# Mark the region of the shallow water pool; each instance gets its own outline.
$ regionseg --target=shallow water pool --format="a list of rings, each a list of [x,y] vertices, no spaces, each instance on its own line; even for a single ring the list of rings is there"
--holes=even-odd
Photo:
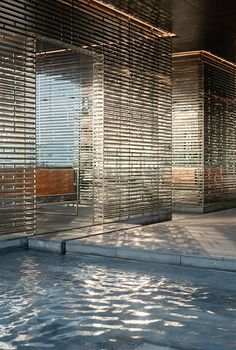
[[[145,264],[99,258],[71,256],[66,256],[28,251],[21,251],[0,255],[0,349],[54,349],[58,350],[133,349],[144,342],[162,345],[167,345],[186,350],[204,349],[221,350],[236,349],[236,296],[235,273],[152,264]]]

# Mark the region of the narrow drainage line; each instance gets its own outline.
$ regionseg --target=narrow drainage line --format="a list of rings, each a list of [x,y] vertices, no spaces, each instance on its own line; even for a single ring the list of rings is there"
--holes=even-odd
[[[112,223],[97,224],[81,226],[71,227],[73,228],[59,229],[54,231],[50,231],[31,235],[31,237],[34,237],[41,236],[49,234],[61,232],[65,232],[74,230],[78,229],[82,229],[90,227],[95,227],[103,225],[107,225],[116,224],[116,222],[112,222]],[[136,225],[138,226],[132,226],[135,227],[140,227],[140,225]]]
[[[65,242],[70,241],[75,241],[73,240],[88,238],[96,236],[104,235],[112,233],[116,233],[122,231],[127,231],[135,228],[140,227],[140,225],[136,225],[138,226],[135,226],[127,228],[121,228],[113,230],[108,231],[106,232],[96,233],[88,235],[77,237],[65,239]]]
[[[50,231],[39,233],[33,234],[32,237],[43,236],[49,234],[57,233],[61,232],[65,232],[74,230],[87,228],[90,227],[96,227],[102,224],[93,224],[95,225],[77,226],[72,228],[60,229],[52,231]],[[106,224],[105,224],[103,225],[108,225]]]
[[[61,241],[61,245],[62,249],[61,248],[62,254],[66,254],[66,243],[68,242],[72,242],[76,240],[79,240],[92,237],[114,233],[118,233],[118,232],[126,230],[126,231],[130,230],[134,228],[140,227],[140,225],[139,225],[128,228],[124,228],[116,230],[113,230],[101,233],[97,233],[83,236],[71,238],[66,239]],[[118,249],[116,248],[115,248],[116,250]]]

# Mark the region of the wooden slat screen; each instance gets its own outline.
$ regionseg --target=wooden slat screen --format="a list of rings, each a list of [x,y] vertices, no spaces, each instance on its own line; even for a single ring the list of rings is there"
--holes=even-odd
[[[203,107],[203,100],[202,96],[203,88],[202,63],[198,56],[194,55],[189,57],[181,56],[173,57],[173,100],[172,117],[173,139],[172,143],[173,147],[172,173],[173,189],[173,204],[175,209],[202,211],[204,203],[203,201],[204,159],[203,121],[204,116]]]
[[[151,0],[145,0],[145,6],[140,0],[139,8],[123,7],[122,2],[114,4],[122,10],[132,13],[137,19],[122,14],[118,15],[114,9],[101,5],[102,1],[70,0],[3,0],[0,4],[0,29],[24,35],[39,35],[94,52],[101,56],[94,56],[93,69],[96,74],[93,80],[93,164],[92,175],[94,194],[95,221],[104,222],[108,220],[126,220],[138,222],[153,222],[171,218],[171,55],[170,17],[162,2],[155,3]],[[155,26],[162,26],[161,31]]]
[[[33,233],[35,226],[35,200],[34,196],[35,178],[34,172],[35,158],[35,56],[34,52],[35,48],[35,39],[29,37],[7,33],[2,31],[0,35],[0,139],[0,217],[0,233]]]
[[[204,51],[174,54],[173,61],[174,70],[173,77],[173,203],[176,209],[205,212],[232,207],[236,206],[236,138],[235,107],[236,103],[235,78],[236,66],[232,63]]]
[[[201,57],[203,63],[204,79],[204,166],[204,210],[209,211],[236,206],[236,65],[231,63],[203,53]]]

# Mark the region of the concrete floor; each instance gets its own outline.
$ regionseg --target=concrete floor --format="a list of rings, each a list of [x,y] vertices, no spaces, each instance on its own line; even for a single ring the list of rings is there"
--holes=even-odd
[[[173,221],[144,226],[135,226],[117,223],[111,224],[86,227],[42,235],[34,236],[28,240],[28,245],[29,249],[50,251],[64,254],[68,253],[85,254],[140,261],[144,261],[215,269],[232,271],[236,271],[236,209],[222,211],[203,215],[179,214],[174,215]]]
[[[37,234],[52,232],[58,232],[58,230],[63,230],[77,228],[86,226],[90,226],[93,222],[93,208],[80,205],[78,207],[78,213],[76,213],[76,204],[71,204],[50,203],[46,204],[40,204],[38,209],[37,222]]]
[[[42,234],[39,229],[40,234],[33,236],[36,238],[43,239],[41,240],[64,241],[73,240],[87,238],[93,236],[101,235],[109,233],[114,233],[118,231],[125,231],[139,226],[131,224],[119,223],[106,223],[108,224],[95,225],[89,224],[86,226],[80,225],[83,227],[74,228],[71,226],[65,230],[64,226],[62,230],[58,226],[58,230],[54,232],[44,233]]]
[[[173,221],[127,229],[121,231],[93,237],[83,238],[80,243],[100,246],[113,247],[127,247],[169,253],[179,253],[187,255],[202,256],[212,256],[232,258],[236,259],[236,209],[232,209],[201,215],[188,215],[178,214],[174,215]]]
[[[58,224],[58,228],[57,232],[37,235],[29,237],[28,242],[29,249],[42,250],[50,251],[60,253],[73,253],[106,256],[140,261],[144,261],[218,269],[223,270],[236,271],[236,209],[231,209],[213,213],[203,214],[175,214],[172,221],[150,225],[142,226],[129,225],[120,223],[113,223],[102,225],[75,228],[71,225],[65,226]],[[5,243],[0,241],[0,248],[6,246],[16,244],[11,240],[16,237],[9,236],[11,243]],[[18,246],[25,246],[25,242],[17,242]],[[4,236],[5,241],[8,238]]]
[[[115,224],[101,225],[93,227],[81,228],[44,235],[40,236],[40,239],[59,241],[73,239],[73,242],[88,245],[110,247],[128,247],[134,249],[141,249],[151,251],[173,254],[179,253],[187,255],[218,257],[223,257],[236,259],[236,208],[222,211],[200,215],[198,214],[175,214],[172,221],[150,225],[133,227],[132,225],[120,224]]]

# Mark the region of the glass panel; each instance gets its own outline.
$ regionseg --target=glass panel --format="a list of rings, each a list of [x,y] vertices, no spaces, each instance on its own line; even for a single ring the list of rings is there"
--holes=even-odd
[[[60,43],[38,38],[37,43],[36,63],[37,129],[36,139],[37,147],[37,170],[36,168],[38,214],[37,229],[38,233],[53,231],[60,229],[68,229],[93,223],[93,204],[94,200],[93,189],[93,54],[89,54],[84,51],[64,46]]]

